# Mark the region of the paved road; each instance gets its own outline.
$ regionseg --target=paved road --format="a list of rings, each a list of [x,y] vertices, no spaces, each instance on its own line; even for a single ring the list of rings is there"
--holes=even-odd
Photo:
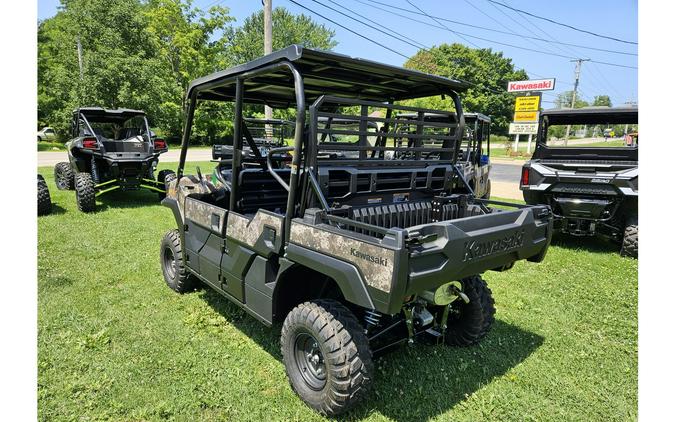
[[[492,189],[491,196],[502,198],[523,200],[522,192],[519,189],[519,182],[521,173],[521,169],[524,161],[503,160],[491,158],[492,166],[490,174]]]
[[[64,151],[43,151],[38,153],[38,166],[52,166],[59,162],[67,161],[67,153]],[[211,149],[189,149],[187,157],[187,161],[207,161],[211,160]],[[160,156],[160,162],[179,162],[180,149],[172,149]]]
[[[496,197],[515,199],[522,199],[522,194],[518,187],[521,169],[523,162],[519,161],[492,159],[491,179],[492,181],[492,195]],[[53,166],[57,163],[63,161],[67,161],[67,154],[63,151],[44,151],[38,153],[38,166]],[[188,151],[187,161],[209,161],[211,158],[211,149],[192,149]],[[180,149],[173,149],[159,157],[161,162],[179,162]]]
[[[517,183],[519,183],[521,173],[521,169],[524,161],[497,161],[492,158],[492,168],[490,174],[492,180],[495,181]]]

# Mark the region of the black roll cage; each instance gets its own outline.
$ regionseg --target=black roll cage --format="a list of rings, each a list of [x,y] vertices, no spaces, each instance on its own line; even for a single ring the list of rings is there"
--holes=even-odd
[[[73,137],[77,137],[79,135],[80,119],[84,122],[87,130],[88,130],[92,137],[96,138],[97,143],[100,142],[90,123],[86,116],[86,110],[78,109],[73,113],[73,118],[72,133]],[[146,129],[145,133],[146,133],[147,142],[152,143],[151,132],[149,123],[147,119],[147,115],[143,113],[139,112],[138,114],[134,114],[129,116],[128,118],[138,117],[142,117]]]
[[[323,196],[314,173],[317,163],[317,142],[307,142],[308,146],[302,145],[307,111],[303,77],[299,69],[290,60],[283,60],[233,75],[214,79],[199,85],[199,89],[192,89],[188,91],[190,95],[188,103],[177,174],[179,180],[183,175],[186,158],[199,92],[207,90],[235,80],[233,152],[232,161],[232,181],[238,180],[242,168],[241,154],[244,132],[242,115],[244,94],[244,81],[271,73],[283,68],[287,69],[293,78],[296,114],[294,140],[294,147],[271,148],[267,157],[268,164],[273,153],[293,150],[290,171],[290,179],[287,185],[269,164],[266,168],[272,175],[288,192],[284,228],[284,235],[287,240],[290,235],[291,220],[297,213],[302,214],[307,203],[305,192],[312,191],[324,208],[328,209],[328,204]],[[356,105],[369,105],[387,108],[387,116],[383,118],[375,118],[387,125],[394,122],[390,113],[394,107],[401,110],[420,112],[420,124],[424,124],[424,111],[439,113],[438,110],[427,110],[399,105],[393,106],[393,99],[386,103],[382,103],[321,94],[309,108],[310,120],[310,140],[316,140],[318,130],[315,117],[319,107],[325,102],[337,99],[342,103],[350,102]],[[459,94],[452,89],[439,87],[437,95],[448,95],[453,101],[458,119],[457,133],[460,141],[464,133],[465,120]],[[238,183],[231,183],[229,210],[235,210],[239,191]],[[362,159],[366,149],[380,151],[401,149],[400,147],[372,146],[360,145],[356,148],[365,149],[360,155]],[[373,119],[362,115],[359,119],[362,127],[359,132],[365,132],[368,119]],[[296,210],[296,199],[298,188],[303,192],[303,201]],[[443,156],[454,163],[456,159],[456,150],[452,157]],[[458,177],[468,186],[462,175],[457,172]],[[301,171],[303,152],[305,165]],[[365,139],[364,133],[359,133],[360,139]],[[302,170],[302,180],[299,178]]]

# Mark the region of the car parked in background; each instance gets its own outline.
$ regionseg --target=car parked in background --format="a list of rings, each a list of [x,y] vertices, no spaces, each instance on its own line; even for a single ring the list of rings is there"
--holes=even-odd
[[[49,127],[43,127],[37,134],[37,140],[38,142],[45,141],[55,141],[56,139],[56,134],[53,128]]]

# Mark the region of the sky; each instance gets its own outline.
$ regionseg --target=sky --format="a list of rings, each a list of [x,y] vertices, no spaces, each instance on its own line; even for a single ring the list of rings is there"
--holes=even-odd
[[[628,101],[637,101],[638,86],[637,45],[602,38],[547,22],[500,6],[497,2],[591,32],[625,41],[638,42],[638,11],[637,0],[547,0],[409,0],[305,0],[293,0],[314,12],[302,8],[288,0],[273,0],[273,7],[284,7],[296,14],[304,13],[335,31],[335,38],[339,44],[334,50],[340,53],[400,66],[419,50],[402,39],[425,48],[445,43],[458,42],[472,47],[491,48],[511,58],[515,66],[526,70],[531,79],[544,78],[556,78],[555,90],[544,93],[544,108],[553,107],[556,94],[573,89],[575,65],[571,58],[592,59],[582,63],[578,97],[591,103],[596,95],[609,95],[614,106],[621,105]],[[262,0],[194,0],[193,5],[204,9],[217,4],[228,8],[239,26],[247,16],[262,8]],[[60,0],[38,0],[38,19],[45,19],[57,13]],[[329,19],[381,44],[386,48],[371,42],[323,18]],[[583,48],[524,38],[522,36],[538,38],[592,48]],[[337,10],[370,24],[374,29],[339,14]],[[631,68],[606,65],[599,62],[635,67]],[[474,28],[462,24],[474,25],[498,31]],[[630,54],[620,54],[592,49],[610,50]],[[386,30],[396,31],[388,36]]]

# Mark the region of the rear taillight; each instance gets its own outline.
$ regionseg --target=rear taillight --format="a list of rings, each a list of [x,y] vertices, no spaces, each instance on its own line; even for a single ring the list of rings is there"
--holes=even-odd
[[[524,167],[522,168],[521,179],[521,185],[529,185],[530,183],[529,184],[530,169],[526,167]]]
[[[162,139],[155,139],[154,142],[154,149],[166,149],[167,147],[167,146],[166,142]]]
[[[91,137],[93,138],[84,138],[82,142],[83,148],[90,149],[97,149],[98,147],[97,141],[96,138]]]

